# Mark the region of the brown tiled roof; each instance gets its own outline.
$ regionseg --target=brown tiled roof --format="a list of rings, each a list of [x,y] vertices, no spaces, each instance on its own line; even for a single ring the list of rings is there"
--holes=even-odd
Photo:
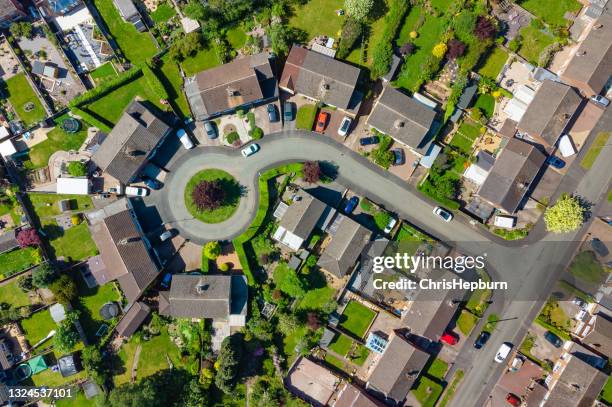
[[[169,126],[156,116],[139,101],[133,101],[128,107],[118,122],[92,157],[92,161],[100,168],[124,184],[129,183],[145,163],[150,153],[170,130]]]
[[[290,392],[305,400],[311,405],[317,407],[322,407],[327,406],[337,387],[339,380],[335,375],[328,370],[314,362],[304,357],[300,357],[292,367],[285,379],[285,384]]]
[[[229,317],[230,313],[231,287],[231,276],[227,275],[186,275],[178,274],[173,276],[169,292],[164,292],[163,299],[160,299],[160,313],[164,315],[180,318],[198,318],[202,319],[209,318],[215,319],[218,318],[224,319]]]
[[[508,143],[497,158],[492,169],[478,192],[479,196],[509,213],[514,213],[540,170],[545,160],[545,156],[535,147],[514,137]]]
[[[546,80],[537,91],[532,101],[518,124],[518,129],[548,146],[555,145],[563,130],[580,105],[582,99],[575,89],[564,84],[557,82]]]
[[[302,239],[307,239],[320,221],[327,213],[331,208],[327,205],[310,194],[306,191],[300,190],[296,195],[302,199],[295,200],[290,204],[282,218],[279,225]]]
[[[434,110],[387,84],[376,102],[372,111],[367,120],[367,124],[390,136],[399,142],[408,146],[416,150],[424,150],[429,145],[427,135],[433,123],[436,114]]]
[[[579,357],[572,355],[553,388],[551,389],[550,394],[544,405],[546,407],[591,407],[597,398],[604,386],[608,378],[606,374],[582,360]]]
[[[294,45],[291,49],[285,64],[279,86],[294,92],[342,109],[349,110],[354,109],[357,103],[353,97],[360,73],[360,69],[325,55]]]
[[[382,404],[374,400],[360,389],[349,383],[344,383],[344,385],[339,389],[337,398],[332,407],[382,407]]]
[[[117,325],[116,330],[119,335],[125,337],[131,337],[138,329],[150,313],[151,310],[150,307],[142,302],[139,301],[133,304],[121,320]]]

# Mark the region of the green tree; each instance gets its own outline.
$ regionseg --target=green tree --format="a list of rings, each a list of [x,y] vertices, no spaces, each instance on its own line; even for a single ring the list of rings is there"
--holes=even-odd
[[[256,407],[278,407],[286,405],[285,400],[286,394],[282,385],[279,381],[272,378],[263,377],[259,377],[256,382],[252,385],[250,395],[249,405]]]
[[[348,15],[354,18],[359,21],[365,20],[368,16],[374,4],[374,0],[345,0],[344,4]]]
[[[217,241],[213,241],[206,243],[203,248],[203,253],[205,257],[211,260],[216,260],[219,256],[221,253],[221,246],[219,242]]]
[[[208,18],[210,14],[204,4],[198,0],[190,0],[183,10],[184,14],[188,17],[192,19],[202,21]]]
[[[58,278],[49,284],[49,288],[54,295],[58,302],[65,304],[69,304],[73,300],[77,298],[78,290],[75,281],[71,277],[66,274],[61,274]]]
[[[235,386],[238,369],[242,355],[243,342],[243,338],[241,334],[234,334],[224,339],[222,343],[218,358],[215,364],[217,366],[217,370],[215,378],[215,385],[222,391],[227,394],[231,394]]]
[[[544,218],[547,230],[554,233],[564,233],[573,231],[577,229],[583,224],[585,216],[585,208],[577,197],[570,196],[569,194],[563,194],[554,205],[546,209],[544,214]]]
[[[237,22],[251,12],[256,2],[249,0],[208,0],[208,3],[213,10],[227,23]]]
[[[288,335],[295,331],[300,325],[298,318],[295,315],[287,313],[279,313],[277,317],[278,317],[278,330],[285,335]]]
[[[273,274],[273,279],[278,289],[290,296],[297,298],[302,297],[305,293],[304,285],[298,276],[295,270],[289,268],[285,263],[281,263],[275,270]]]
[[[31,23],[27,22],[19,22],[11,24],[10,31],[13,36],[17,38],[25,37],[30,39],[33,38],[33,27]]]
[[[81,353],[81,362],[83,367],[87,372],[88,376],[92,378],[98,385],[104,385],[111,377],[111,368],[104,358],[99,348],[95,346],[87,346]]]
[[[47,263],[46,263],[39,266],[32,271],[32,283],[35,287],[40,288],[47,288],[50,283],[56,278],[56,274],[54,269]]]
[[[70,163],[69,161],[67,168],[68,172],[71,176],[78,177],[86,176],[87,174],[87,165],[79,161],[71,161]]]
[[[76,329],[75,324],[79,317],[78,311],[70,311],[66,313],[66,317],[59,325],[54,336],[54,346],[57,351],[61,353],[68,353],[72,351],[80,339],[79,334]]]
[[[33,289],[32,279],[32,275],[25,275],[18,278],[17,283],[18,286],[22,291],[27,293]]]

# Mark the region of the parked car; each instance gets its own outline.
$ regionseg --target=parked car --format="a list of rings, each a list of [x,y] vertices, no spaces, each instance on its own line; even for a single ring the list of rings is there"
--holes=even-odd
[[[125,188],[125,195],[130,196],[143,197],[148,195],[150,191],[146,188],[142,187],[134,187],[130,186]]]
[[[161,233],[159,237],[161,242],[163,242],[172,238],[172,234],[173,235],[171,230],[167,230],[162,233]]]
[[[315,129],[316,132],[323,133],[327,125],[327,123],[329,119],[329,113],[323,111],[318,114]]]
[[[553,155],[552,155],[548,157],[546,161],[550,166],[560,169],[564,167],[565,166],[565,162],[561,159]]]
[[[349,214],[353,212],[359,202],[359,198],[356,196],[352,196],[348,201],[344,209],[345,214]]]
[[[488,331],[482,331],[474,343],[474,348],[476,349],[480,349],[486,344],[489,339],[491,335]]]
[[[165,289],[169,288],[172,278],[172,274],[168,272],[163,277],[161,283],[161,287]]]
[[[270,122],[278,122],[279,120],[279,118],[277,110],[275,105],[273,104],[269,104],[267,105],[267,109],[268,117]]]
[[[609,251],[605,243],[604,243],[598,238],[593,238],[590,243],[594,251],[601,257],[607,257],[609,253]]]
[[[397,223],[397,219],[391,217],[388,222],[384,229],[384,233],[387,234],[389,234],[393,229]]]
[[[508,393],[506,397],[506,402],[511,405],[517,407],[521,406],[522,402],[520,398],[516,395],[512,393]]]
[[[544,334],[544,338],[555,347],[559,348],[563,345],[563,341],[555,334],[550,331],[546,331]]]
[[[457,335],[455,333],[451,332],[446,332],[441,336],[440,340],[450,345],[454,345],[458,343],[459,339]]]
[[[524,363],[524,359],[522,357],[516,356],[513,360],[512,362],[509,370],[513,372],[520,370],[520,369]]]
[[[494,360],[498,363],[502,363],[507,358],[510,353],[512,349],[512,345],[508,343],[503,343],[496,354]]]
[[[218,136],[215,126],[212,122],[208,121],[204,121],[204,126],[208,139],[216,139]]]
[[[189,136],[184,129],[180,128],[182,129],[177,130],[176,134],[179,139],[179,140],[185,149],[191,149],[195,146],[194,145]]]
[[[363,146],[378,144],[380,141],[379,137],[377,136],[372,136],[370,137],[365,137],[360,139],[360,145]]]
[[[158,190],[162,188],[163,184],[159,181],[155,179],[147,177],[144,177],[143,180],[144,184],[149,188],[154,190]]]
[[[392,164],[398,166],[396,165],[401,165],[405,163],[405,154],[403,149],[398,148],[396,149],[392,149],[391,152],[392,152],[394,156],[394,160]]]
[[[350,127],[352,123],[352,119],[348,117],[345,116],[342,121],[338,129],[338,135],[342,136],[346,136],[348,134]]]
[[[291,121],[294,119],[293,110],[293,104],[290,102],[286,101],[285,103],[284,101],[284,121]]]
[[[453,214],[450,212],[440,207],[435,207],[433,210],[433,214],[437,216],[441,219],[446,222],[450,222],[453,218]]]
[[[596,103],[604,107],[607,107],[610,103],[610,101],[605,97],[600,95],[596,95],[591,97],[591,100]]]
[[[248,157],[256,153],[260,150],[260,146],[258,144],[254,143],[245,148],[241,150],[241,153],[244,157]]]
[[[576,305],[582,309],[585,308],[586,304],[585,301],[578,297],[574,297],[572,301],[572,303]]]

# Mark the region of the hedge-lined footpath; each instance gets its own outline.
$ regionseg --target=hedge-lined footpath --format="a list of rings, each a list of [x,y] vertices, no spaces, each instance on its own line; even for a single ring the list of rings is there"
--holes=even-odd
[[[281,175],[301,172],[303,165],[302,163],[292,163],[266,171],[259,178],[259,206],[255,218],[249,227],[240,235],[233,240],[233,245],[242,266],[243,271],[247,278],[249,286],[255,285],[256,282],[253,276],[250,263],[244,247],[259,231],[267,216],[270,204],[270,200],[269,181]]]

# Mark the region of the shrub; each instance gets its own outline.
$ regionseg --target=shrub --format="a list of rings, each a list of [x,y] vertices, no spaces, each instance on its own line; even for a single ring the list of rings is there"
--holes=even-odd
[[[62,274],[56,280],[49,284],[49,288],[54,295],[58,302],[64,304],[68,304],[77,297],[78,293],[77,288],[75,281],[66,274]]]
[[[347,14],[354,19],[360,21],[366,19],[370,12],[374,4],[374,0],[346,0],[344,5],[347,11]]]
[[[414,39],[418,38],[418,33],[416,31],[412,31],[409,33],[409,37],[412,39]]]
[[[432,54],[437,58],[442,59],[446,53],[448,48],[446,44],[442,43],[437,43],[432,50]]]
[[[74,177],[82,177],[87,175],[87,165],[79,161],[72,161],[68,163],[67,170],[70,175]]]
[[[343,59],[347,57],[357,41],[361,37],[362,33],[363,26],[361,22],[354,18],[349,17],[345,21],[342,30],[340,42],[337,50],[336,57],[339,59]]]
[[[305,161],[302,171],[302,176],[304,181],[312,184],[320,181],[322,174],[320,166],[318,161]]]
[[[384,230],[391,218],[390,214],[384,210],[380,210],[382,211],[378,211],[374,216],[374,219],[375,223],[380,230]]]
[[[451,39],[448,44],[447,58],[451,59],[455,59],[461,56],[465,53],[466,48],[466,44],[456,39]]]
[[[400,47],[399,51],[401,55],[405,57],[406,56],[410,55],[414,52],[415,46],[412,42],[408,42],[406,43]]]
[[[54,269],[48,264],[44,264],[39,266],[32,271],[32,283],[35,287],[40,288],[45,288],[56,278],[56,274]]]
[[[264,134],[263,130],[259,127],[255,127],[254,129],[249,132],[250,135],[253,140],[258,140],[262,138]]]
[[[203,248],[203,255],[207,258],[211,260],[216,260],[219,256],[221,253],[221,246],[219,242],[217,241],[213,241],[206,243]]]
[[[79,214],[73,214],[71,217],[71,223],[74,227],[75,226],[81,223],[81,218]]]
[[[219,208],[224,202],[226,198],[226,192],[219,180],[210,180],[212,181],[203,180],[196,185],[192,191],[191,196],[195,206],[201,211],[212,210]]]
[[[229,263],[224,263],[220,265],[219,268],[220,271],[225,272],[229,271],[230,267]]]
[[[547,230],[556,233],[563,233],[570,232],[579,228],[584,221],[585,215],[585,208],[577,197],[573,197],[567,194],[563,194],[553,206],[547,208],[544,214],[544,218]]]
[[[494,24],[491,20],[484,16],[479,16],[477,22],[476,27],[474,33],[481,41],[491,38],[496,34],[496,28]]]
[[[512,51],[516,53],[519,49],[521,45],[521,38],[522,37],[518,36],[508,42],[508,48]]]
[[[545,28],[545,26],[542,20],[538,18],[534,18],[536,19],[531,20],[530,25],[532,28],[539,30],[541,30]]]
[[[239,134],[238,133],[234,131],[226,135],[225,138],[226,142],[230,144],[234,144],[235,142],[240,140]]]
[[[30,275],[23,275],[18,278],[17,283],[18,287],[24,292],[26,292],[26,293],[30,291],[34,288],[32,282],[32,276]]]
[[[27,229],[22,229],[17,233],[16,238],[21,248],[41,245],[41,240],[36,230],[32,228],[25,228]]]
[[[392,45],[400,25],[409,6],[409,2],[402,0],[390,0],[387,13],[384,21],[385,27],[381,38],[374,48],[372,55],[373,61],[371,69],[371,77],[378,78],[384,75],[388,72],[392,58],[393,50]]]

